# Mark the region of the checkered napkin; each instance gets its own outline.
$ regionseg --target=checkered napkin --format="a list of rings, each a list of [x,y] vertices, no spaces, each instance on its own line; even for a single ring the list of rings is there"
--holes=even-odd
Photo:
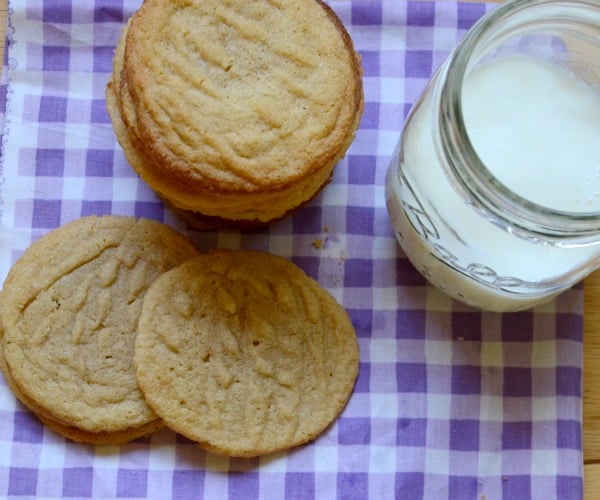
[[[360,374],[353,395],[341,417],[314,442],[290,451],[250,460],[219,458],[168,430],[120,447],[97,447],[74,444],[46,429],[15,399],[0,376],[0,497],[76,498],[335,499],[580,499],[582,495],[581,404],[582,354],[582,287],[575,287],[550,304],[527,312],[501,315],[476,311],[453,301],[430,287],[408,262],[395,242],[384,204],[384,175],[406,114],[434,70],[469,28],[490,6],[472,4],[356,0],[330,2],[351,34],[363,61],[366,104],[360,131],[330,184],[314,202],[293,217],[251,234],[232,231],[189,233],[202,249],[220,247],[261,249],[287,257],[311,274],[346,307],[357,330],[361,351]],[[116,141],[105,108],[104,91],[120,29],[140,0],[15,0],[11,2],[8,55],[5,61],[6,101],[0,193],[0,280],[27,246],[44,233],[75,218],[90,214],[119,214],[153,217],[186,231],[127,164]]]

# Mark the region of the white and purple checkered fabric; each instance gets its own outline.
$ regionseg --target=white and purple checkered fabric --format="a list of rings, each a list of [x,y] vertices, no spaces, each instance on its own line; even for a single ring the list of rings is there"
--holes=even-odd
[[[42,498],[307,499],[567,499],[582,498],[581,380],[582,376],[582,286],[575,287],[550,304],[528,312],[500,315],[471,310],[434,290],[414,271],[395,242],[384,204],[383,184],[386,167],[410,105],[459,38],[490,6],[445,1],[408,3],[392,0],[331,1],[353,38],[363,62],[366,103],[360,131],[329,186],[313,203],[291,218],[250,234],[233,231],[189,233],[203,250],[218,246],[262,249],[290,258],[327,288],[346,307],[357,330],[361,349],[360,373],[353,396],[340,418],[315,442],[288,452],[250,460],[218,458],[169,430],[121,447],[96,447],[73,444],[44,428],[13,396],[0,376],[0,497]],[[0,102],[5,113],[0,194],[0,280],[24,249],[40,235],[72,219],[89,214],[120,214],[153,217],[185,230],[129,168],[116,141],[105,109],[104,88],[111,69],[113,50],[123,23],[139,5],[139,0],[11,0],[8,55],[5,59],[5,85]]]

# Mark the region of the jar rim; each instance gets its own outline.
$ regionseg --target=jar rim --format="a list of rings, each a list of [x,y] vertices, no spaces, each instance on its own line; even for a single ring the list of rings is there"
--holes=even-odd
[[[479,157],[469,138],[464,121],[461,100],[462,87],[470,65],[486,43],[502,35],[494,31],[499,26],[503,26],[505,31],[535,29],[540,24],[532,22],[542,10],[544,21],[566,26],[584,22],[600,32],[600,4],[595,0],[513,0],[497,7],[480,18],[464,37],[451,55],[446,66],[440,100],[440,128],[441,148],[446,157],[448,165],[459,180],[460,186],[477,208],[493,215],[508,229],[523,232],[528,236],[559,238],[587,238],[600,235],[600,211],[584,212],[573,212],[554,209],[536,203],[521,196],[502,183],[485,165]]]

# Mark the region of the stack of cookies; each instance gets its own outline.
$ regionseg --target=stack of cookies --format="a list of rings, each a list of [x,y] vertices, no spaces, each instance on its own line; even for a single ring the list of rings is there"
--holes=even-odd
[[[187,238],[160,222],[114,216],[77,219],[34,242],[10,270],[0,294],[0,367],[13,393],[51,429],[73,440],[96,444],[120,444],[151,433],[166,425],[212,452],[231,456],[250,457],[285,449],[313,440],[339,415],[351,394],[358,372],[359,353],[356,335],[347,314],[332,296],[288,260],[265,252],[220,250],[201,255]]]
[[[107,86],[107,105],[116,135],[131,166],[172,209],[195,227],[222,225],[246,227],[272,222],[298,209],[312,199],[329,181],[333,170],[353,140],[363,109],[363,93],[360,62],[348,33],[333,11],[320,0],[253,1],[241,0],[145,0],[125,28],[115,54],[113,75]]]

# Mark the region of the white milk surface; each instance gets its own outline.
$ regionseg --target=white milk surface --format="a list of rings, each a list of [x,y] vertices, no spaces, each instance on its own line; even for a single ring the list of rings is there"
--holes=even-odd
[[[527,56],[515,56],[493,62],[474,71],[465,82],[462,101],[466,127],[473,145],[479,156],[497,178],[516,193],[548,208],[575,212],[600,211],[600,95],[568,72]],[[503,311],[530,307],[562,291],[589,271],[589,262],[598,251],[596,247],[564,248],[533,243],[510,234],[488,222],[466,205],[448,182],[437,157],[432,135],[432,95],[428,93],[406,129],[402,169],[433,221],[438,234],[425,241],[415,230],[415,213],[407,215],[398,196],[400,188],[395,163],[390,167],[386,187],[388,210],[403,249],[413,264],[437,286],[455,298],[484,309]],[[563,287],[548,283],[568,273],[573,277]]]
[[[576,212],[587,211],[600,211],[600,94],[570,73],[555,66],[527,56],[513,56],[479,68],[468,77],[463,92],[463,111],[468,133],[475,150],[488,168],[497,178],[516,193],[529,200],[553,209]]]

